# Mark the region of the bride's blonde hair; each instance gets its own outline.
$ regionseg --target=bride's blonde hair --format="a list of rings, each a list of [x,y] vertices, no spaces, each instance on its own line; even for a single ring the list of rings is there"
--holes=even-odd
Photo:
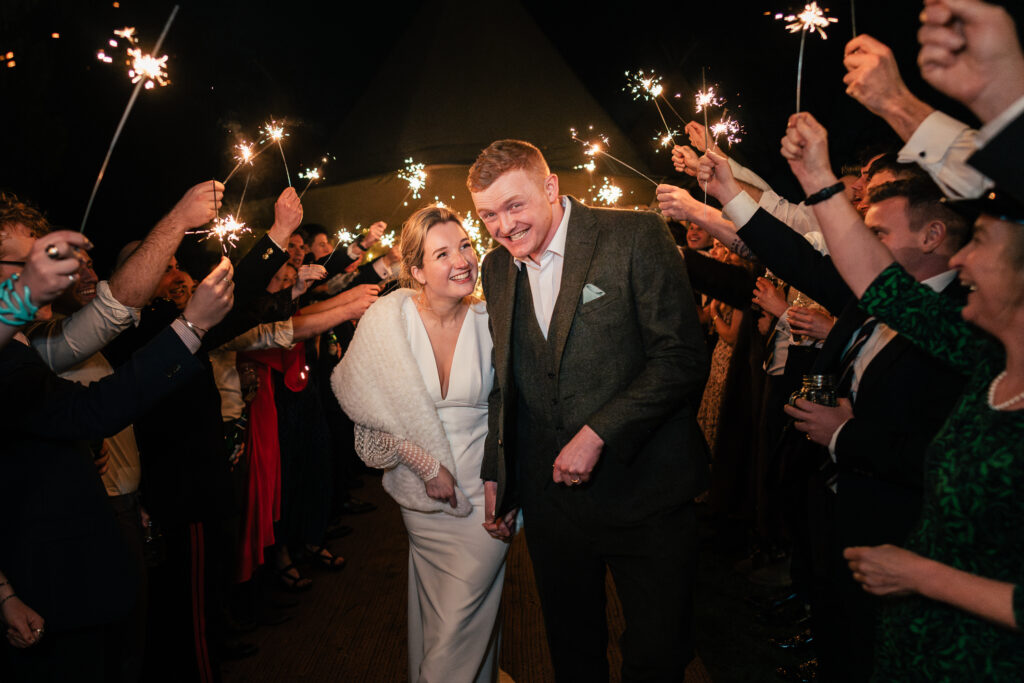
[[[402,229],[400,245],[402,255],[399,279],[399,284],[403,287],[419,290],[422,286],[413,277],[411,272],[412,268],[422,268],[424,255],[424,241],[429,230],[436,225],[449,222],[457,223],[472,243],[472,239],[462,225],[462,221],[458,214],[444,206],[434,205],[428,205],[412,214],[404,224]]]

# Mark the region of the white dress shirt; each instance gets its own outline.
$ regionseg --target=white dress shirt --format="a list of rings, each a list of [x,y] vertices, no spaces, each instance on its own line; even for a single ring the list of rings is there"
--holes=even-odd
[[[516,266],[519,270],[525,264],[529,278],[534,308],[540,328],[546,340],[555,303],[559,294],[565,251],[566,237],[571,205],[567,197],[562,197],[563,216],[547,248],[541,256],[538,264],[531,259],[513,259]]]
[[[1024,96],[978,130],[971,129],[968,125],[938,111],[932,112],[917,128],[900,151],[898,160],[903,163],[916,162],[932,177],[946,195],[952,198],[976,198],[992,187],[994,183],[967,163],[967,159],[975,152],[985,146],[1014,120],[1024,112]]]

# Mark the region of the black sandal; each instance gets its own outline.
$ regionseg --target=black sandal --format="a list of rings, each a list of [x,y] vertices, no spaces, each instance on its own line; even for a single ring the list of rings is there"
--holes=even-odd
[[[304,592],[310,590],[313,583],[311,579],[301,576],[294,564],[290,564],[278,570],[278,574],[282,587],[287,590],[294,593]],[[294,575],[289,572],[295,571]]]
[[[334,555],[329,549],[324,546],[311,547],[307,545],[306,549],[316,561],[326,568],[335,571],[343,569],[346,565],[347,561],[344,557]]]

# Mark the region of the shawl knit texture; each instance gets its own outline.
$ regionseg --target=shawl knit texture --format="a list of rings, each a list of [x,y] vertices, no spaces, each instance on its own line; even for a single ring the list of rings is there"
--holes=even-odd
[[[460,517],[468,516],[473,507],[457,483],[455,489],[458,505],[454,509],[446,502],[427,497],[424,483],[412,470],[399,460],[394,439],[376,438],[374,434],[382,432],[420,447],[458,478],[449,442],[412,351],[407,334],[407,326],[418,321],[407,321],[403,313],[403,302],[417,293],[410,289],[399,289],[379,299],[362,316],[351,344],[332,374],[331,385],[341,407],[356,425],[355,451],[369,466],[386,470],[382,478],[383,488],[403,507],[422,512],[444,512]]]

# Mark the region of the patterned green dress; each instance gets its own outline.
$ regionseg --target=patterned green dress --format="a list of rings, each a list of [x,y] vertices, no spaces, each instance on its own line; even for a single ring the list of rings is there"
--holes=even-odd
[[[999,342],[962,319],[958,306],[915,281],[896,264],[884,270],[863,295],[861,306],[928,351],[968,375],[969,381],[962,397],[927,450],[925,494],[920,524],[907,543],[908,550],[970,573],[1014,584],[1013,603],[1017,625],[1024,625],[1024,411],[994,411],[987,404],[988,385],[1005,368],[1005,351]],[[953,607],[918,596],[887,600],[880,626],[875,678],[880,681],[1024,681],[1024,634],[995,625]]]

